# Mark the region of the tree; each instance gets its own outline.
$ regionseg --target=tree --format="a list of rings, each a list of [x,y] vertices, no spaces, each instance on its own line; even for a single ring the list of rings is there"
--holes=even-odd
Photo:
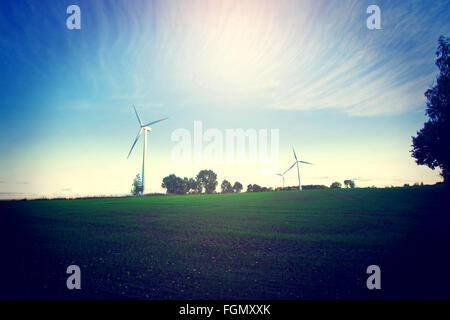
[[[183,178],[182,187],[183,190],[182,194],[185,194],[190,192],[190,187],[189,178],[185,177]]]
[[[218,183],[217,180],[217,175],[214,171],[210,170],[201,170],[197,176],[196,177],[198,183],[200,183],[200,186],[205,189],[205,193],[209,194],[214,193]]]
[[[241,183],[237,181],[236,181],[233,186],[233,191],[236,193],[240,193],[242,191],[243,187]]]
[[[192,178],[189,178],[188,183],[189,188],[189,192],[196,193],[201,193],[202,191],[201,185],[199,189],[199,184],[196,179]]]
[[[231,184],[228,180],[223,180],[222,184],[221,185],[222,193],[231,193],[233,192],[233,188]]]
[[[193,179],[196,181],[196,187],[197,185],[196,192],[196,193],[201,194],[203,191],[202,183],[196,178]]]
[[[342,186],[340,182],[333,182],[330,186],[330,188],[341,188],[341,186]]]
[[[411,152],[418,165],[426,165],[433,170],[438,167],[441,169],[441,175],[444,179],[444,183],[449,183],[450,173],[450,43],[450,38],[441,36],[438,41],[439,44],[436,53],[436,65],[439,69],[440,73],[437,77],[436,84],[425,92],[427,103],[426,115],[428,116],[428,121],[424,123],[424,127],[418,132],[416,137],[412,137],[412,148]]]
[[[250,183],[247,187],[247,191],[245,192],[253,192],[253,185],[251,184]]]
[[[142,193],[143,189],[142,186],[142,182],[141,178],[139,174],[137,174],[133,181],[132,185],[131,194],[134,196],[138,196]]]
[[[173,174],[172,174],[162,179],[163,180],[162,187],[167,189],[167,193],[172,194],[185,194],[186,192],[186,180],[184,180],[188,178],[183,179]]]
[[[355,188],[355,182],[352,180],[344,180],[344,184],[346,188]]]
[[[253,184],[252,188],[253,192],[261,192],[262,190],[261,186],[257,185],[258,184]]]

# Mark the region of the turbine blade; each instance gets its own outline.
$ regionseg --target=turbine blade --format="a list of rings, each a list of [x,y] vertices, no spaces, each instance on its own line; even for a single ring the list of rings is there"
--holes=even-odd
[[[283,174],[283,175],[293,168],[297,163],[298,162],[294,162],[291,166],[291,167],[288,168]]]
[[[314,164],[304,161],[297,161],[300,163],[308,164],[312,165]]]
[[[154,124],[165,120],[169,118],[164,118],[162,119],[148,123],[143,126],[148,126]]]
[[[136,138],[134,141],[134,142],[127,157],[128,158],[132,151],[142,132],[143,131],[143,127],[142,129],[141,127]]]
[[[293,150],[294,155],[296,162],[298,160],[295,152],[295,151],[294,147]]]
[[[134,110],[138,120],[140,126],[142,127],[142,123],[140,118],[134,105],[133,106]]]

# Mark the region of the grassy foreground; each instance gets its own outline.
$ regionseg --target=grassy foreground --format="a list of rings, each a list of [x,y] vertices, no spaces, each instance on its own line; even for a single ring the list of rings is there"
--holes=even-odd
[[[387,189],[320,190],[239,194],[76,200],[0,201],[0,226],[2,249],[2,273],[5,277],[0,290],[0,298],[76,298],[101,299],[105,298],[158,299],[287,299],[450,298],[449,277],[450,214],[448,203],[448,190],[441,187],[419,187]],[[66,267],[74,263],[81,268],[82,290],[66,290]],[[367,290],[366,285],[366,268],[373,263],[381,268],[381,290]]]

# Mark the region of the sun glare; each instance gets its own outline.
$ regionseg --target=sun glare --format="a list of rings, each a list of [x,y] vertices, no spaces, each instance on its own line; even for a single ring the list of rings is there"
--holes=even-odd
[[[185,34],[191,34],[189,41],[184,47],[184,53],[190,63],[186,67],[192,80],[202,89],[207,89],[215,93],[235,93],[244,92],[248,93],[278,83],[276,72],[280,62],[279,55],[283,45],[283,34],[278,31],[277,21],[278,17],[276,13],[267,6],[256,6],[252,4],[241,4],[234,6],[225,3],[220,10],[211,10],[206,13],[193,12],[193,18],[197,22],[189,26],[190,30],[184,30]]]

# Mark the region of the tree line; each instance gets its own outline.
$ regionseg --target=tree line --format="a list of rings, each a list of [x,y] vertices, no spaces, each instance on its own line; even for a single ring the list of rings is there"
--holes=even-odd
[[[163,178],[162,187],[165,188],[168,194],[203,194],[201,193],[211,194],[216,193],[216,189],[218,185],[217,174],[211,170],[201,170],[196,176],[190,178],[186,177],[182,178],[172,174]],[[239,193],[243,190],[243,186],[238,180],[233,184],[225,178],[220,185],[221,193]],[[256,184],[248,184],[246,192],[263,192],[274,191],[274,189],[270,187],[262,187]]]
[[[303,190],[324,189],[329,189],[327,188],[333,189],[342,188],[342,184],[340,182],[336,181],[329,186],[330,187],[323,185],[302,185],[301,188]],[[275,188],[275,191],[283,191],[298,190],[298,186],[288,186],[286,187],[279,187]],[[354,180],[353,180],[347,179],[349,180],[344,180],[343,185],[347,188],[355,188],[356,186]]]
[[[200,171],[195,177],[186,177],[182,178],[175,175],[176,174],[171,174],[163,178],[161,186],[165,189],[168,194],[203,194],[201,193],[211,194],[216,193],[216,189],[218,185],[217,175],[214,171],[205,169]],[[276,188],[260,186],[256,184],[248,184],[246,192],[259,192],[282,191],[298,190],[298,186],[278,187]],[[239,193],[243,190],[243,186],[238,180],[233,184],[225,178],[220,185],[221,193]],[[133,195],[140,195],[142,191],[142,183],[140,175],[138,173],[133,181],[131,193]],[[324,185],[303,185],[301,190],[324,189],[328,187]],[[348,188],[355,188],[355,184],[353,180],[345,180],[344,185]],[[333,182],[329,188],[337,188],[341,188],[342,184],[339,182]]]
[[[163,178],[162,187],[166,189],[167,193],[172,194],[199,194],[204,193],[209,194],[216,193],[216,189],[218,184],[217,175],[213,170],[201,170],[196,176],[190,178],[186,177],[182,178],[172,174]],[[237,193],[241,192],[243,187],[241,183],[237,181],[232,185],[228,180],[223,180],[221,185],[222,193]]]

